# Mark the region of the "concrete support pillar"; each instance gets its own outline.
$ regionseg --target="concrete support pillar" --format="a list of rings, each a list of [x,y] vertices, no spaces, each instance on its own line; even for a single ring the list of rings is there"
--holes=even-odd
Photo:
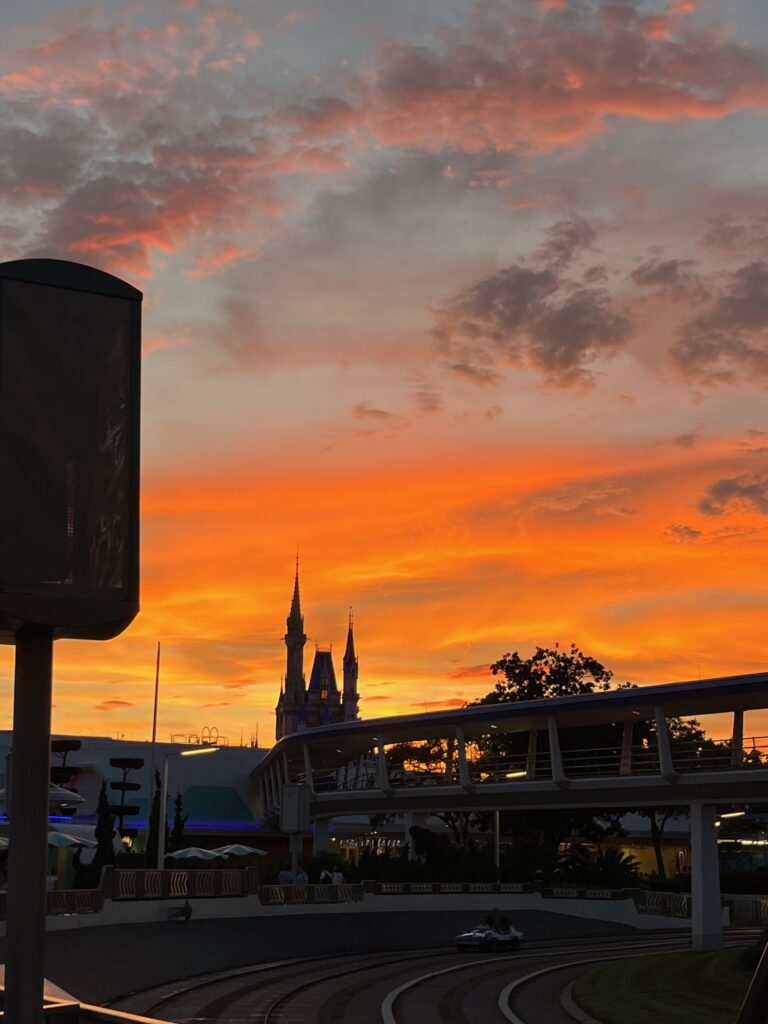
[[[620,764],[620,776],[631,775],[632,771],[632,760],[633,728],[634,724],[632,720],[627,720],[624,723]]]
[[[695,950],[702,951],[722,948],[722,922],[718,854],[715,823],[715,805],[696,803],[690,807],[691,837],[692,928],[692,943]]]
[[[548,717],[547,722],[552,774],[552,779],[558,787],[565,788],[568,784],[568,780],[565,775],[563,767],[561,751],[559,741],[559,735],[556,720],[552,717]]]
[[[538,729],[532,727],[529,732],[527,756],[526,764],[527,778],[533,780],[536,776],[536,762],[538,735]]]
[[[654,710],[657,741],[661,775],[668,782],[673,783],[678,781],[679,776],[674,768],[669,735],[665,712],[663,706],[656,706]]]
[[[472,792],[474,788],[471,782],[466,753],[466,744],[463,729],[457,725],[456,734],[459,780],[461,787],[467,792]]]
[[[390,794],[392,792],[389,780],[388,768],[386,760],[385,747],[383,739],[377,741],[377,776],[379,789],[386,794]]]
[[[329,828],[331,819],[327,817],[315,819],[314,823],[312,852],[315,857],[321,853],[326,853],[330,851]]]
[[[413,861],[418,859],[414,851],[412,839],[410,832],[411,828],[416,827],[425,828],[427,814],[423,813],[411,812],[406,812],[403,817],[404,840],[408,847],[408,860]]]
[[[493,859],[497,874],[497,881],[500,868],[500,811],[496,809],[493,813],[494,817],[493,852]]]
[[[450,783],[453,773],[453,767],[455,747],[456,740],[454,736],[449,736],[447,740],[446,749],[445,775],[448,782]]]
[[[309,749],[307,744],[303,744],[302,748],[303,752],[305,783],[309,790],[310,795],[314,795],[314,782]]]
[[[744,754],[744,744],[743,740],[744,730],[744,714],[743,710],[734,711],[731,747],[731,766],[734,768],[741,768],[743,764]]]

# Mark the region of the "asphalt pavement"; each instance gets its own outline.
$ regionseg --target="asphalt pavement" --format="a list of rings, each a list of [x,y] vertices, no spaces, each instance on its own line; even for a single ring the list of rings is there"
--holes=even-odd
[[[145,924],[98,926],[48,933],[45,976],[83,1001],[103,1004],[136,991],[203,974],[287,958],[319,955],[424,949],[450,943],[457,932],[484,919],[485,911],[418,911],[407,912],[292,915],[248,918],[158,922]],[[639,934],[627,926],[538,911],[522,911],[510,916],[514,925],[530,940]],[[4,957],[4,940],[0,940],[0,957]]]

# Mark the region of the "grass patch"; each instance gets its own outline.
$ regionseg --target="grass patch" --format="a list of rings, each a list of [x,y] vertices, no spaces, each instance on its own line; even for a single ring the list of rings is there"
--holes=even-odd
[[[751,972],[738,965],[743,952],[740,948],[708,953],[683,952],[622,959],[610,962],[578,978],[573,986],[573,996],[577,1004],[603,1024],[734,1024],[751,978]]]

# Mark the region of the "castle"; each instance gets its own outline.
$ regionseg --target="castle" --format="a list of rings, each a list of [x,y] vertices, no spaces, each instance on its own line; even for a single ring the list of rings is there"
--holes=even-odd
[[[303,668],[303,650],[307,639],[300,604],[298,564],[297,560],[293,597],[287,622],[287,631],[284,638],[287,650],[287,666],[276,709],[276,739],[305,729],[357,719],[359,715],[358,674],[358,661],[355,651],[351,613],[343,662],[343,691],[339,694],[331,650],[316,650],[308,687]]]

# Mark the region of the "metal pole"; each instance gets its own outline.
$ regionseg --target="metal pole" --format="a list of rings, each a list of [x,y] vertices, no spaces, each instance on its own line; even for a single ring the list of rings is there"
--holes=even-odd
[[[44,953],[47,901],[48,816],[49,810],[53,635],[51,628],[26,624],[16,634],[13,739],[13,782],[9,812],[9,881],[7,897],[7,930],[4,1011],[9,1024],[39,1024],[43,1021]]]
[[[168,769],[170,757],[174,755],[165,755],[163,767],[161,791],[160,796],[160,816],[158,842],[158,853],[157,868],[162,869],[164,865],[167,825],[168,774]]]
[[[494,824],[493,847],[494,864],[496,869],[498,880],[498,876],[500,868],[500,810],[494,810]]]
[[[157,645],[154,696],[152,732],[148,775],[149,779],[147,794],[147,837],[150,831],[155,788],[156,749],[156,741],[158,710],[160,658],[160,641]]]

